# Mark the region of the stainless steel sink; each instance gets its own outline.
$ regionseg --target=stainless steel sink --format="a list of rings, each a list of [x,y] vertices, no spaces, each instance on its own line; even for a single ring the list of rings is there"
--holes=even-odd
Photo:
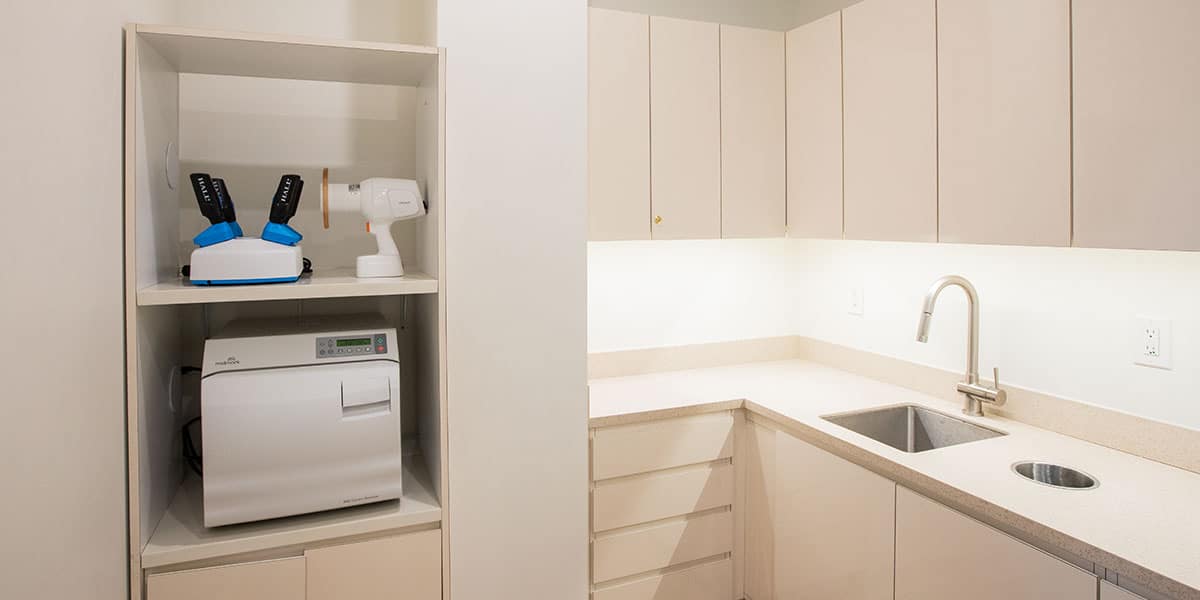
[[[916,405],[900,405],[822,416],[825,420],[905,452],[915,453],[1002,436],[1007,434]]]

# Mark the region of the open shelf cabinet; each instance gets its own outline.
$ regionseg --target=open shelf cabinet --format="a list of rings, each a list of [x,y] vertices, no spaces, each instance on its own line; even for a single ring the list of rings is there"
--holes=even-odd
[[[196,566],[225,564],[249,556],[268,559],[338,540],[441,527],[446,518],[446,408],[445,299],[440,282],[445,272],[444,199],[444,53],[440,48],[130,24],[126,26],[125,83],[125,283],[131,599],[143,599],[146,574]],[[181,375],[180,367],[200,364],[204,340],[231,319],[378,312],[398,331],[401,363],[401,417],[405,455],[404,497],[398,501],[212,529],[203,527],[201,481],[186,473],[180,454],[180,429],[199,406],[198,375]],[[314,270],[294,284],[197,287],[178,275],[191,250],[190,238],[206,224],[193,201],[186,173],[201,170],[225,177],[237,205],[239,221],[250,236],[266,221],[269,196],[281,173],[299,173],[309,183],[293,224],[305,236],[301,245]],[[416,179],[427,204],[427,216],[393,226],[408,273],[400,278],[356,279],[353,257],[375,251],[361,218],[339,215],[329,227],[322,227],[319,186],[321,169],[330,168],[330,181],[351,183],[375,176]],[[448,554],[443,530],[442,563]]]

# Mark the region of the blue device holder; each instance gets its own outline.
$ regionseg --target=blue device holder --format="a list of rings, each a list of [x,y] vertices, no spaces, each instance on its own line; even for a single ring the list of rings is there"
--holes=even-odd
[[[241,228],[236,223],[224,222],[212,224],[193,238],[193,242],[200,247],[205,247],[230,240],[242,236]]]
[[[301,241],[303,236],[298,232],[286,224],[280,223],[268,222],[265,226],[261,235],[261,239],[288,246],[294,246]]]

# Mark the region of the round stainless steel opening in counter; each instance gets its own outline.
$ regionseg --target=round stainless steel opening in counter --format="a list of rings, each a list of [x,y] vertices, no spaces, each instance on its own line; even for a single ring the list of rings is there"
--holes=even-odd
[[[1080,490],[1093,489],[1099,486],[1099,481],[1087,473],[1057,464],[1028,461],[1015,463],[1012,467],[1013,471],[1019,475],[1040,484],[1062,489]]]

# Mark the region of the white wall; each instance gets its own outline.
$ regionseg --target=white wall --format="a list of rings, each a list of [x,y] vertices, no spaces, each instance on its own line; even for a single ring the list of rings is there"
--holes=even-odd
[[[596,242],[588,243],[588,352],[598,352],[705,343],[785,335],[798,329],[801,316],[800,288],[796,273],[800,260],[797,245],[788,239],[625,242]]]
[[[589,245],[589,351],[593,352],[795,334],[956,371],[965,369],[965,301],[960,290],[948,289],[938,303],[928,344],[915,343],[915,329],[923,297],[930,284],[941,275],[957,273],[973,281],[981,297],[981,375],[989,377],[993,366],[999,366],[1002,382],[1193,428],[1200,426],[1200,253],[804,240],[614,243]],[[1172,371],[1133,365],[1137,315],[1172,320]],[[864,288],[865,313],[858,317],[847,312],[851,288]]]
[[[586,376],[586,0],[440,0],[438,8],[438,44],[447,48],[447,275],[449,387],[449,478],[451,590],[454,600],[585,600],[588,592],[588,500]]]
[[[1200,429],[1200,265],[1200,253],[826,241],[797,241],[804,259],[795,275],[804,284],[805,317],[797,333],[907,360],[957,370],[965,365],[965,301],[960,290],[947,290],[939,302],[928,344],[915,343],[914,335],[922,299],[929,285],[943,274],[958,273],[973,281],[981,296],[981,374],[990,375],[993,366],[1000,366],[1002,382]],[[1173,370],[1167,371],[1132,364],[1136,314],[1173,320]],[[861,317],[846,314],[845,303],[851,286],[865,288],[865,314]]]
[[[0,345],[0,379],[4,386],[0,417],[0,481],[4,481],[0,507],[5,523],[0,529],[0,598],[77,598],[115,600],[127,597],[123,318],[122,213],[123,24],[132,21],[170,22],[174,18],[173,0],[78,0],[58,2],[20,0],[4,2],[5,35],[0,37],[6,85],[0,100],[0,162],[4,166],[6,219],[0,220],[0,249],[4,256],[0,319],[6,342]]]

